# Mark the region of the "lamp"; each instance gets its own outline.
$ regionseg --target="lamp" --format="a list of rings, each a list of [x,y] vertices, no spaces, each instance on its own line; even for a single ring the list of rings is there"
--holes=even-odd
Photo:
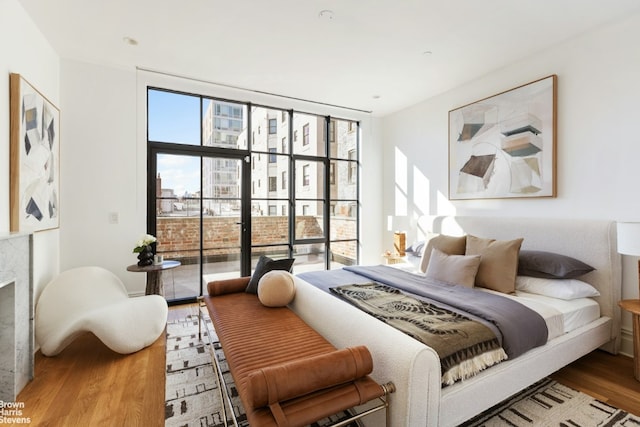
[[[621,254],[635,256],[640,256],[640,222],[617,222],[617,240],[618,252]],[[640,258],[638,261],[639,287],[640,289]]]
[[[395,254],[401,257],[405,257],[406,245],[406,233],[404,232],[397,231],[395,232],[394,233],[394,246]]]

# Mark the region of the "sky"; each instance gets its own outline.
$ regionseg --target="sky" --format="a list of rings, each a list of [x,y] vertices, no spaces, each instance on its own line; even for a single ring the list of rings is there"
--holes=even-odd
[[[148,95],[148,118],[149,140],[153,141],[182,143],[200,145],[200,101],[198,97],[161,91],[149,90]],[[193,193],[200,190],[200,158],[195,156],[169,155],[159,155],[157,161],[157,168],[162,180],[162,187],[166,189],[173,189],[176,195],[182,195],[186,192]]]

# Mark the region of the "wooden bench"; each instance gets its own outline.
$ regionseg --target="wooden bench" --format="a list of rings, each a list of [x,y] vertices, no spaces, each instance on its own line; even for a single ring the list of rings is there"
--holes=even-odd
[[[252,427],[273,426],[304,426],[340,412],[377,400],[376,404],[358,412],[352,411],[351,421],[383,409],[387,412],[388,425],[388,395],[395,390],[392,382],[381,386],[368,376],[373,366],[372,358],[366,347],[362,346],[338,350],[287,307],[270,308],[263,306],[256,295],[244,292],[250,278],[215,281],[208,283],[208,296],[201,297],[201,303],[206,306],[227,361],[248,420]],[[221,390],[226,393],[227,389],[220,371],[217,358],[212,350],[213,357]],[[223,398],[230,405],[229,395]]]

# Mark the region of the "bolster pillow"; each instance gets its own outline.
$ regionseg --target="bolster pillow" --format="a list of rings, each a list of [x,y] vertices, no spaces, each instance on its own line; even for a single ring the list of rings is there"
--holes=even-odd
[[[293,361],[253,371],[248,376],[248,399],[253,408],[257,408],[284,401],[330,387],[353,381],[371,373],[373,366],[371,355],[365,345],[337,350],[332,352]]]
[[[207,288],[209,296],[217,296],[226,294],[244,292],[246,287],[250,280],[250,276],[245,276],[247,277],[242,277],[222,280],[212,281],[207,284]]]

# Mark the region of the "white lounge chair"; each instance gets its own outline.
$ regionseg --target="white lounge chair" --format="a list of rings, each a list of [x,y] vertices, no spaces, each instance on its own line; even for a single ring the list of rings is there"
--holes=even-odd
[[[123,283],[115,274],[101,267],[90,266],[76,268],[65,271],[49,282],[42,292],[36,305],[35,320],[35,336],[44,356],[54,356],[58,354],[76,338],[87,331],[97,336],[105,345],[114,351],[123,354],[133,353],[153,343],[164,330],[167,320],[168,308],[165,299],[157,294],[130,298]]]

